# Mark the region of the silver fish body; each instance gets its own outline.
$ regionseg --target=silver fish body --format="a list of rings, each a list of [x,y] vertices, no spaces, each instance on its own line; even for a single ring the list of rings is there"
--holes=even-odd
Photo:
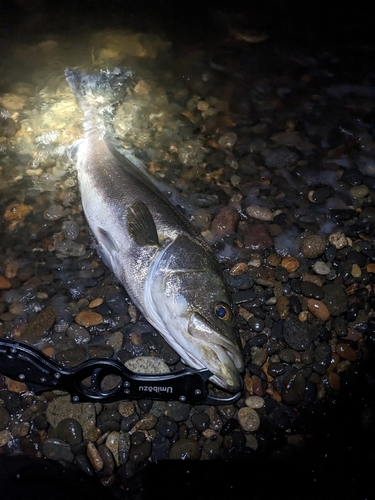
[[[66,78],[84,113],[85,119],[85,134],[77,152],[77,171],[84,213],[97,241],[98,253],[123,285],[136,306],[189,366],[199,369],[207,368],[212,373],[211,382],[234,393],[242,387],[243,358],[228,294],[219,265],[206,241],[172,204],[162,196],[137,159],[129,154],[120,155],[118,146],[103,123],[103,91],[113,93],[113,84],[108,85],[109,74],[99,75],[84,74],[76,70],[66,70]]]

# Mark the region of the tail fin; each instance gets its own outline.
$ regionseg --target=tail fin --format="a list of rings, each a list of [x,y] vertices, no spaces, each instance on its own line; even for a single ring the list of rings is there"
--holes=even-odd
[[[129,70],[122,70],[116,68],[112,71],[103,71],[99,74],[85,73],[75,69],[66,69],[65,72],[66,79],[73,93],[76,97],[84,112],[89,107],[93,106],[98,107],[102,107],[117,103],[124,95],[127,89],[133,82],[133,73]]]

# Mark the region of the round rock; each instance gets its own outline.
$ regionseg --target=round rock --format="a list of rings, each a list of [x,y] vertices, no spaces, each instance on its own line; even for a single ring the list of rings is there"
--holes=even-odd
[[[244,431],[251,432],[255,432],[259,427],[260,423],[260,419],[258,413],[252,408],[246,406],[238,410],[238,419],[241,427]]]

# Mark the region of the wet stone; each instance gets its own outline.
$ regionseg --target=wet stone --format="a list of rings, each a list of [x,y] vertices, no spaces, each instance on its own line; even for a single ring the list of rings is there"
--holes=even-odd
[[[241,427],[244,431],[249,432],[254,432],[258,430],[260,423],[260,419],[258,413],[252,408],[246,406],[239,409],[238,414],[238,419]]]
[[[273,214],[271,210],[267,207],[263,207],[256,205],[251,205],[246,208],[246,212],[249,217],[259,220],[266,221],[272,221],[273,219]]]
[[[316,284],[310,281],[303,281],[301,284],[301,290],[302,294],[306,297],[314,298],[320,300],[324,298],[324,292],[322,288]]]
[[[132,371],[138,373],[146,373],[150,374],[165,373],[170,372],[170,369],[166,363],[162,359],[149,356],[141,356],[128,360],[125,364],[126,367]]]
[[[318,319],[324,322],[328,320],[330,316],[330,314],[329,310],[325,304],[322,301],[313,299],[308,299],[307,304],[308,310]]]
[[[289,375],[284,382],[283,387],[281,393],[283,400],[288,404],[293,406],[299,404],[303,401],[305,393],[306,386],[306,382],[303,376],[299,371],[297,373]]]
[[[162,460],[166,460],[169,458],[170,450],[170,443],[168,439],[162,435],[157,434],[159,435],[156,435],[152,443],[152,447],[151,458],[153,462],[156,462]]]
[[[82,428],[84,440],[88,438],[96,426],[96,413],[94,404],[90,403],[82,403],[78,405],[70,402],[70,396],[62,396],[56,398],[49,403],[46,412],[46,416],[48,421],[52,427],[56,428],[60,421],[66,418],[74,418],[79,422]]]
[[[110,476],[114,473],[115,467],[115,461],[113,456],[111,452],[108,447],[104,444],[100,444],[97,449],[100,456],[103,462],[103,467],[101,470],[99,475],[102,477]]]
[[[298,162],[299,158],[298,154],[286,147],[281,147],[276,149],[270,150],[266,158],[265,162],[267,167],[271,169],[277,169],[286,167],[290,167],[294,165]]]
[[[211,231],[217,236],[229,236],[235,233],[237,225],[240,219],[240,216],[237,209],[232,205],[228,205],[222,208],[221,208],[212,221],[211,226]]]
[[[357,352],[351,347],[347,344],[337,344],[336,347],[336,353],[342,358],[346,360],[354,362],[358,359],[358,352]]]
[[[137,464],[144,462],[147,458],[148,459],[151,454],[152,448],[151,442],[150,442],[146,440],[140,444],[131,446],[129,457],[129,461],[133,461],[136,465]]]
[[[27,328],[27,332],[25,334],[25,338],[30,341],[34,342],[41,339],[52,327],[55,322],[56,318],[56,314],[54,308],[51,306],[47,306],[35,316],[30,322]]]
[[[245,401],[245,405],[250,408],[257,409],[259,409],[263,407],[265,403],[264,398],[257,396],[248,396]]]
[[[370,190],[369,189],[366,185],[357,185],[359,186],[355,186],[350,189],[350,195],[354,198],[361,199],[365,197],[369,194]]]
[[[125,464],[128,460],[130,452],[131,445],[131,441],[130,436],[127,432],[121,432],[121,430],[119,434],[118,451],[118,457],[120,465],[121,465]]]
[[[86,359],[86,350],[81,347],[77,347],[69,349],[63,350],[56,353],[55,359],[62,364],[67,367],[73,367],[77,366],[81,363]]]
[[[201,450],[199,445],[197,441],[193,438],[188,438],[186,439],[181,439],[175,442],[172,446],[170,450],[169,459],[174,460],[198,460],[201,454]]]
[[[277,377],[285,373],[285,368],[283,364],[278,362],[273,362],[269,364],[268,367],[267,371],[269,375],[273,377]]]
[[[7,445],[10,440],[11,442],[12,436],[9,430],[1,430],[0,433],[0,447]]]
[[[302,240],[301,249],[304,256],[309,259],[314,259],[320,257],[324,253],[326,246],[326,240],[318,235],[312,235],[308,236]]]
[[[311,343],[316,336],[311,327],[305,323],[300,322],[294,315],[289,315],[286,319],[284,323],[284,338],[289,347],[298,351],[305,350],[310,347]]]
[[[325,202],[329,196],[330,196],[331,192],[330,188],[326,187],[322,187],[314,190],[312,194],[312,201],[317,204],[321,204]]]
[[[74,240],[78,238],[80,230],[78,225],[77,222],[73,221],[65,221],[62,226],[62,230],[64,237],[70,240]]]
[[[270,248],[273,244],[272,238],[268,232],[265,225],[261,224],[253,224],[246,227],[243,239],[244,246],[253,250],[264,250]]]
[[[121,422],[120,427],[121,431],[125,433],[130,431],[139,420],[140,418],[137,413],[133,413],[133,414],[129,416],[122,419]]]
[[[73,445],[81,442],[83,437],[81,424],[75,419],[71,418],[67,418],[62,420],[57,424],[56,429],[56,436],[61,439],[65,441],[70,445]]]
[[[209,426],[210,422],[210,417],[204,412],[198,412],[193,414],[191,418],[191,422],[194,428],[201,432],[205,431]]]
[[[176,434],[178,430],[178,426],[176,422],[175,422],[170,418],[162,414],[159,418],[157,423],[155,427],[156,431],[166,438],[170,438]]]
[[[89,358],[110,358],[113,356],[114,352],[113,348],[111,346],[107,345],[92,345],[88,347],[88,354]]]
[[[332,284],[323,286],[324,294],[325,292],[324,302],[328,308],[330,312],[331,316],[337,316],[342,314],[346,312],[348,303],[348,299],[344,286]]]
[[[329,344],[325,343],[326,342],[322,342],[316,346],[314,353],[316,362],[326,367],[330,364],[332,356],[332,350]]]
[[[321,275],[325,275],[329,274],[331,269],[325,262],[321,261],[316,261],[313,266],[313,270],[316,274]]]
[[[3,404],[0,404],[0,431],[3,431],[9,425],[10,421],[10,415],[8,411]]]
[[[100,314],[96,312],[89,310],[87,311],[82,311],[76,315],[75,320],[78,324],[84,327],[95,326],[101,324],[103,321],[103,316]]]
[[[70,448],[69,444],[61,439],[55,438],[48,438],[43,444],[43,453],[46,458],[57,461],[64,460],[62,461],[73,462],[74,456]]]

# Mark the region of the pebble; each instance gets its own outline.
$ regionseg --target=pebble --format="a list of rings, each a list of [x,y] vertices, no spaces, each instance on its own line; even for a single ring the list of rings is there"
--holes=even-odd
[[[152,448],[151,442],[146,440],[140,444],[134,446],[133,444],[131,447],[129,457],[129,461],[133,461],[135,464],[139,464],[143,462],[148,459],[151,454]]]
[[[57,461],[64,460],[62,461],[73,462],[74,456],[70,449],[70,445],[61,439],[55,438],[48,438],[43,444],[43,453],[46,458]]]
[[[193,438],[187,438],[185,439],[180,439],[171,446],[169,455],[169,459],[174,460],[199,460],[201,453],[201,449],[197,441]]]
[[[328,320],[330,316],[330,313],[328,308],[322,301],[313,299],[308,299],[307,304],[308,309],[315,317],[324,322]]]
[[[0,447],[7,445],[8,443],[12,438],[10,431],[5,429],[5,430],[0,431]]]
[[[237,263],[230,269],[229,274],[233,276],[239,276],[244,274],[248,272],[249,268],[248,264],[244,262],[240,262],[238,263]]]
[[[238,417],[239,423],[242,429],[247,432],[254,432],[258,430],[260,423],[260,419],[258,413],[252,408],[246,406],[239,409],[238,413]]]
[[[301,351],[306,349],[310,347],[311,343],[314,338],[314,335],[310,327],[305,323],[300,322],[296,316],[290,314],[285,320],[283,329],[285,342],[287,343],[289,347],[297,351]]]
[[[97,307],[103,304],[104,301],[103,298],[99,297],[91,301],[88,305],[89,308],[92,309]]]
[[[90,462],[96,471],[100,471],[102,470],[104,466],[104,462],[98,450],[93,443],[89,441],[87,445],[87,456]]]
[[[290,375],[285,379],[282,389],[281,394],[283,400],[288,404],[293,406],[300,404],[303,400],[305,394],[306,386],[306,382],[301,372],[297,372]]]
[[[310,281],[303,281],[301,284],[301,293],[306,297],[314,298],[318,300],[320,300],[324,298],[324,291],[321,287],[314,283]]]
[[[257,396],[250,396],[245,399],[245,405],[250,408],[257,409],[259,409],[263,407],[265,403],[264,398]]]
[[[347,247],[350,243],[350,241],[345,234],[340,231],[339,231],[332,233],[328,238],[329,243],[333,245],[337,249],[341,249]]]
[[[35,342],[41,339],[45,335],[47,331],[51,329],[55,322],[56,318],[56,314],[54,308],[51,306],[47,306],[34,316],[28,325],[26,333],[24,334],[24,338],[30,341]]]
[[[4,290],[12,288],[11,287],[11,283],[8,279],[1,275],[0,276],[0,290]]]
[[[218,144],[224,148],[232,149],[235,144],[236,144],[237,140],[237,136],[236,134],[232,132],[228,132],[228,133],[221,135],[218,140]]]
[[[130,434],[129,433],[120,431],[119,433],[118,450],[118,458],[120,465],[121,465],[125,464],[128,460],[130,452],[131,444]],[[115,458],[116,460],[116,455]]]
[[[103,323],[103,316],[100,314],[96,312],[90,311],[81,311],[76,315],[75,320],[78,324],[86,328],[86,327],[99,325],[99,324]]]
[[[315,273],[319,275],[325,275],[329,274],[331,270],[330,266],[328,266],[328,264],[322,261],[316,261],[313,266],[313,268],[312,268]]]
[[[229,236],[235,233],[237,225],[240,219],[240,216],[237,209],[232,205],[227,205],[219,210],[219,211],[213,219],[211,223],[211,228],[212,233],[218,237]]]
[[[301,249],[303,256],[309,259],[314,259],[320,257],[324,253],[326,246],[326,240],[322,237],[318,235],[312,235],[305,237],[302,241],[301,245]]]
[[[368,187],[365,185],[357,185],[359,186],[355,186],[350,189],[350,194],[353,198],[357,198],[360,199],[364,198],[368,195],[370,191]]]
[[[293,257],[289,256],[283,258],[280,265],[284,268],[289,272],[292,273],[296,271],[299,267],[299,263],[298,260]]]
[[[253,224],[246,227],[243,239],[244,246],[253,250],[264,250],[270,248],[273,244],[272,239],[266,228],[263,224]]]
[[[126,418],[133,414],[135,411],[135,404],[131,401],[123,401],[119,403],[118,410],[122,417]]]
[[[1,402],[1,399],[0,402],[0,431],[2,431],[8,427],[10,420],[10,416],[9,412]]]
[[[80,424],[76,419],[70,418],[65,418],[58,423],[56,427],[56,436],[65,441],[70,445],[79,444],[82,440],[82,428]]]
[[[353,362],[357,360],[358,358],[358,353],[351,347],[347,344],[345,344],[339,343],[338,345],[337,343],[335,350],[338,355],[342,358]]]
[[[246,212],[249,217],[260,220],[265,221],[272,221],[273,219],[273,214],[271,210],[267,207],[263,207],[256,205],[251,205],[246,208]]]

